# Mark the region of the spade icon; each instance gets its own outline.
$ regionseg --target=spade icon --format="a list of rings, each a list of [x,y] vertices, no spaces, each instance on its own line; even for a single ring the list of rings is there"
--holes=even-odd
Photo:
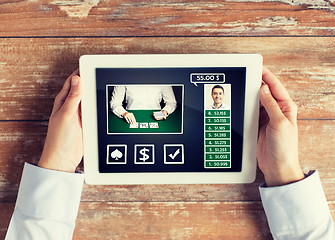
[[[123,156],[122,152],[117,149],[116,149],[111,153],[111,157],[116,160],[120,160],[118,159],[123,157]]]

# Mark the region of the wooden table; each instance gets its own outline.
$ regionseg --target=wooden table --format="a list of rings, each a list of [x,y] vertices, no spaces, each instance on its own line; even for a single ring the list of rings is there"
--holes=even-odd
[[[192,0],[156,1],[138,1],[134,0],[116,1],[83,0],[23,1],[17,0],[0,2],[0,189],[0,239],[4,238],[14,207],[24,161],[37,164],[42,149],[53,101],[67,76],[78,67],[78,58],[83,54],[200,53],[259,53],[263,55],[265,65],[279,77],[299,107],[299,153],[303,170],[318,169],[333,217],[335,216],[335,89],[335,10],[334,1],[321,1],[251,0],[221,1],[217,0],[203,1]],[[74,239],[262,239],[272,239],[260,199],[258,187],[263,181],[263,175],[258,170],[256,183],[243,185],[186,185],[84,186],[75,232]]]

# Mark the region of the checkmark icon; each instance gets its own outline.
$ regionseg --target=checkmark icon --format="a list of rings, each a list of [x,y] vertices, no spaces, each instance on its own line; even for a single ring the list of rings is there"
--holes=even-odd
[[[184,164],[184,145],[182,144],[164,144],[164,164]]]
[[[180,152],[180,149],[178,148],[172,155],[172,153],[168,155],[173,161]]]

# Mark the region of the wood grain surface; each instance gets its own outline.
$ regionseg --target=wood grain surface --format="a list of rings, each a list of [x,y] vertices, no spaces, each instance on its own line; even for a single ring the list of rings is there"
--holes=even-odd
[[[101,38],[92,40],[91,38],[54,38],[0,39],[0,68],[1,74],[0,116],[0,120],[48,120],[53,101],[67,76],[78,67],[78,58],[84,54],[165,54],[176,53],[180,54],[193,53],[259,53],[263,55],[265,65],[271,69],[282,81],[287,88],[299,107],[299,119],[329,119],[335,116],[335,51],[335,37],[311,37],[307,38],[293,37],[278,38],[270,37],[251,37],[246,38],[236,37],[202,37],[186,38],[156,37],[154,38]]]
[[[11,37],[26,36],[159,36],[240,36],[297,35],[301,36],[312,35],[335,35],[335,7],[331,0],[296,0],[292,1],[284,0],[254,0],[222,1],[218,0],[202,1],[192,0],[156,1],[148,0],[144,1],[130,0],[123,1],[77,0],[55,0],[51,1],[39,0],[32,1],[6,1],[1,4],[0,19],[0,36]]]
[[[335,216],[335,135],[335,1],[323,0],[257,0],[199,1],[193,0],[145,1],[127,0],[123,1],[95,0],[14,0],[0,2],[0,239],[4,238],[14,207],[24,162],[37,163],[43,147],[48,121],[54,98],[71,72],[78,67],[78,58],[84,54],[114,54],[259,53],[263,55],[265,65],[279,77],[298,106],[299,142],[299,156],[304,172],[314,169],[319,171],[333,217]],[[258,169],[256,183],[235,185],[168,185],[84,186],[76,227],[73,239],[193,239],[272,239],[260,200],[258,187],[264,180],[262,174]]]

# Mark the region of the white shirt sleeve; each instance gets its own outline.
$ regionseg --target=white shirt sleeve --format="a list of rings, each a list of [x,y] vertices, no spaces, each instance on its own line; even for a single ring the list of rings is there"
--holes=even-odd
[[[170,114],[174,112],[177,106],[177,104],[173,90],[171,86],[165,86],[163,87],[162,88],[162,94],[165,105],[165,107],[161,110],[165,110]]]
[[[68,240],[72,239],[76,219],[78,211],[84,178],[83,174],[68,173],[64,172],[50,170],[42,168],[26,163],[24,167],[15,208],[6,236],[5,240],[31,240],[36,239],[61,240]]]
[[[124,98],[125,98],[126,88],[125,86],[115,86],[113,91],[110,103],[111,110],[112,110],[114,114],[120,118],[122,118],[122,116],[121,115],[126,112],[122,105]]]
[[[319,176],[317,171],[314,172],[301,181],[286,185],[277,187],[268,187],[264,184],[259,188],[264,209],[267,217],[272,236],[277,240],[335,240],[335,225],[332,219],[325,195],[321,184]]]

